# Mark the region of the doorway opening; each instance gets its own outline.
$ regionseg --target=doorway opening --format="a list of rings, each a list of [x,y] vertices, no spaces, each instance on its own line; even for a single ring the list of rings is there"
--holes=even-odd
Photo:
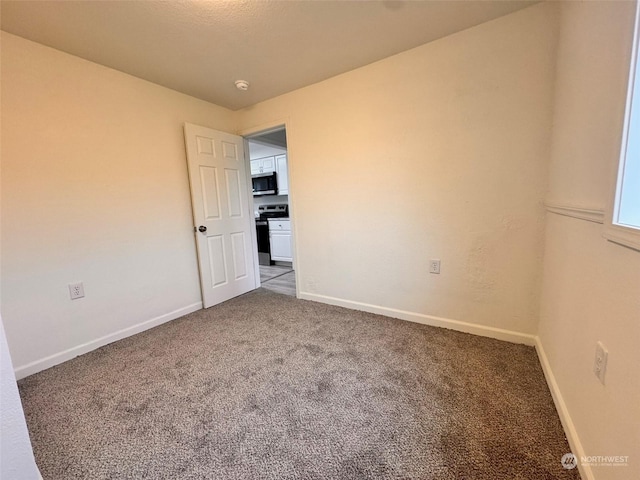
[[[296,280],[293,227],[289,189],[289,168],[286,127],[280,126],[245,135],[245,145],[249,157],[253,194],[253,209],[256,227],[257,249],[261,286],[274,292],[296,296]]]

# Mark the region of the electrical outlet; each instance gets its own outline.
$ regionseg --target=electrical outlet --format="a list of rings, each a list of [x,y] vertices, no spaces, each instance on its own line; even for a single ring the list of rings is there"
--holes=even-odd
[[[604,345],[600,342],[597,342],[596,347],[596,351],[593,370],[595,375],[600,381],[604,386],[605,382],[605,376],[607,364],[608,356],[608,352]]]
[[[82,281],[77,283],[69,284],[70,297],[72,300],[84,297],[85,296],[84,291],[83,285]]]
[[[440,274],[440,260],[438,259],[434,259],[430,260],[429,268],[429,272],[433,274]]]

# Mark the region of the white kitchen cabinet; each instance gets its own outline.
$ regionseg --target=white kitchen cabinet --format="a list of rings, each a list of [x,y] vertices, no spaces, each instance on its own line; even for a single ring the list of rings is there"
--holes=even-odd
[[[278,195],[288,195],[288,180],[287,159],[287,155],[279,155],[275,157],[275,170],[277,174],[278,190]]]
[[[256,159],[250,161],[251,171],[252,175],[264,173],[272,173],[276,171],[276,166],[275,157],[271,156],[272,157],[267,157]]]
[[[281,261],[292,262],[292,238],[291,233],[290,220],[274,219],[269,219],[269,233],[270,241],[271,259],[275,261]]]

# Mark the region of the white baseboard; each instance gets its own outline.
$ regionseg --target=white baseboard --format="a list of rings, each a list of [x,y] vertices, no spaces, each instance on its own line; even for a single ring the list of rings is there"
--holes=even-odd
[[[439,317],[385,307],[326,296],[304,292],[299,292],[299,298],[307,300],[339,306],[400,319],[422,324],[450,329],[458,331],[515,343],[525,344],[529,346],[536,346],[536,336],[508,330]]]
[[[113,342],[136,334],[167,322],[203,308],[202,302],[198,302],[162,315],[115,332],[91,341],[43,358],[19,367],[15,368],[15,374],[17,380],[64,362]]]
[[[578,469],[583,480],[595,480],[593,472],[589,465],[583,466],[579,459],[585,456],[584,450],[558,385],[539,337],[537,335],[535,347],[548,385],[558,413],[572,452],[578,458]]]

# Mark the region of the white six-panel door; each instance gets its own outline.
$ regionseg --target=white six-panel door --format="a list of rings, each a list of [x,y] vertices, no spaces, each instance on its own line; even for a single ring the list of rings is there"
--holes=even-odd
[[[195,230],[203,303],[206,308],[247,292],[256,288],[252,240],[252,233],[255,228],[253,218],[249,213],[247,179],[242,137],[191,124],[185,124],[184,129]]]

